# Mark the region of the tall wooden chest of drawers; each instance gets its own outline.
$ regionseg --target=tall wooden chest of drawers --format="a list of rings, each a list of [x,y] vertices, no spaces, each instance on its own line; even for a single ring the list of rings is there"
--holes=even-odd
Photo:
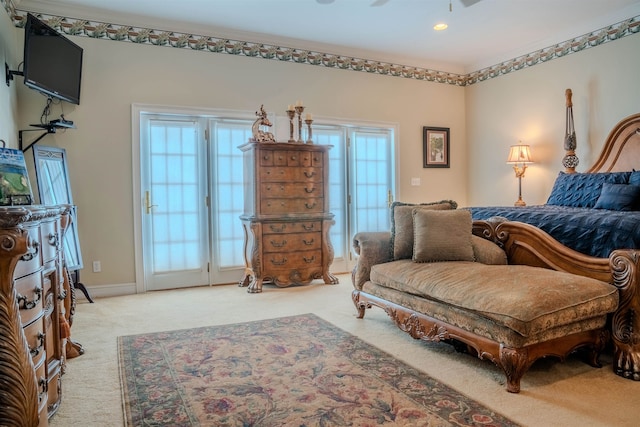
[[[244,157],[244,213],[241,217],[245,235],[245,274],[239,285],[248,287],[248,293],[261,292],[263,283],[267,282],[283,287],[295,284],[306,284],[315,279],[323,279],[326,284],[337,284],[339,280],[328,271],[333,259],[333,248],[330,241],[329,230],[334,223],[333,214],[329,212],[328,182],[329,164],[328,150],[330,146],[294,143],[250,143],[240,146]]]
[[[0,207],[0,394],[2,401],[0,408],[0,425],[23,426],[47,426],[49,417],[57,410],[61,401],[61,378],[65,365],[66,354],[65,350],[69,329],[68,319],[65,312],[65,299],[71,298],[70,292],[65,287],[62,251],[62,237],[68,222],[70,205],[48,207],[38,206]]]

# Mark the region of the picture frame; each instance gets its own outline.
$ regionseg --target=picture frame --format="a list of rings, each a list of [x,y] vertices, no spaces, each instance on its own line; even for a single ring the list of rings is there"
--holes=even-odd
[[[0,206],[29,205],[33,203],[33,196],[23,152],[20,150],[1,147],[0,150]]]
[[[423,129],[423,168],[450,168],[450,128],[425,126]]]

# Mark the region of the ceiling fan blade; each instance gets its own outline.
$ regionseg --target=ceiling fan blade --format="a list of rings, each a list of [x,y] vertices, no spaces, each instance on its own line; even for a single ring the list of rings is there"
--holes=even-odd
[[[377,6],[381,6],[388,2],[390,0],[376,0],[370,5],[373,7]]]
[[[468,7],[473,5],[481,1],[482,0],[460,0],[464,7]]]
[[[316,0],[317,3],[322,4],[330,4],[334,2],[336,0]]]

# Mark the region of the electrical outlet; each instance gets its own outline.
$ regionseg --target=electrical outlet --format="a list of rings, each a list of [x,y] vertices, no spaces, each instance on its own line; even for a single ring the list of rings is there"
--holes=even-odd
[[[412,178],[411,179],[411,185],[414,186],[420,186],[421,184],[421,179],[419,178],[414,178],[416,177]]]
[[[93,261],[93,271],[94,273],[98,273],[101,272],[101,262],[99,261]]]

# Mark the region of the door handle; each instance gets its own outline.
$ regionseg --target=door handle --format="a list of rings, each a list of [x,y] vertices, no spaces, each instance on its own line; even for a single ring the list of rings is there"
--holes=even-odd
[[[150,192],[146,190],[145,195],[145,209],[147,214],[151,214],[152,210],[152,208],[157,206],[159,205],[151,204]]]

